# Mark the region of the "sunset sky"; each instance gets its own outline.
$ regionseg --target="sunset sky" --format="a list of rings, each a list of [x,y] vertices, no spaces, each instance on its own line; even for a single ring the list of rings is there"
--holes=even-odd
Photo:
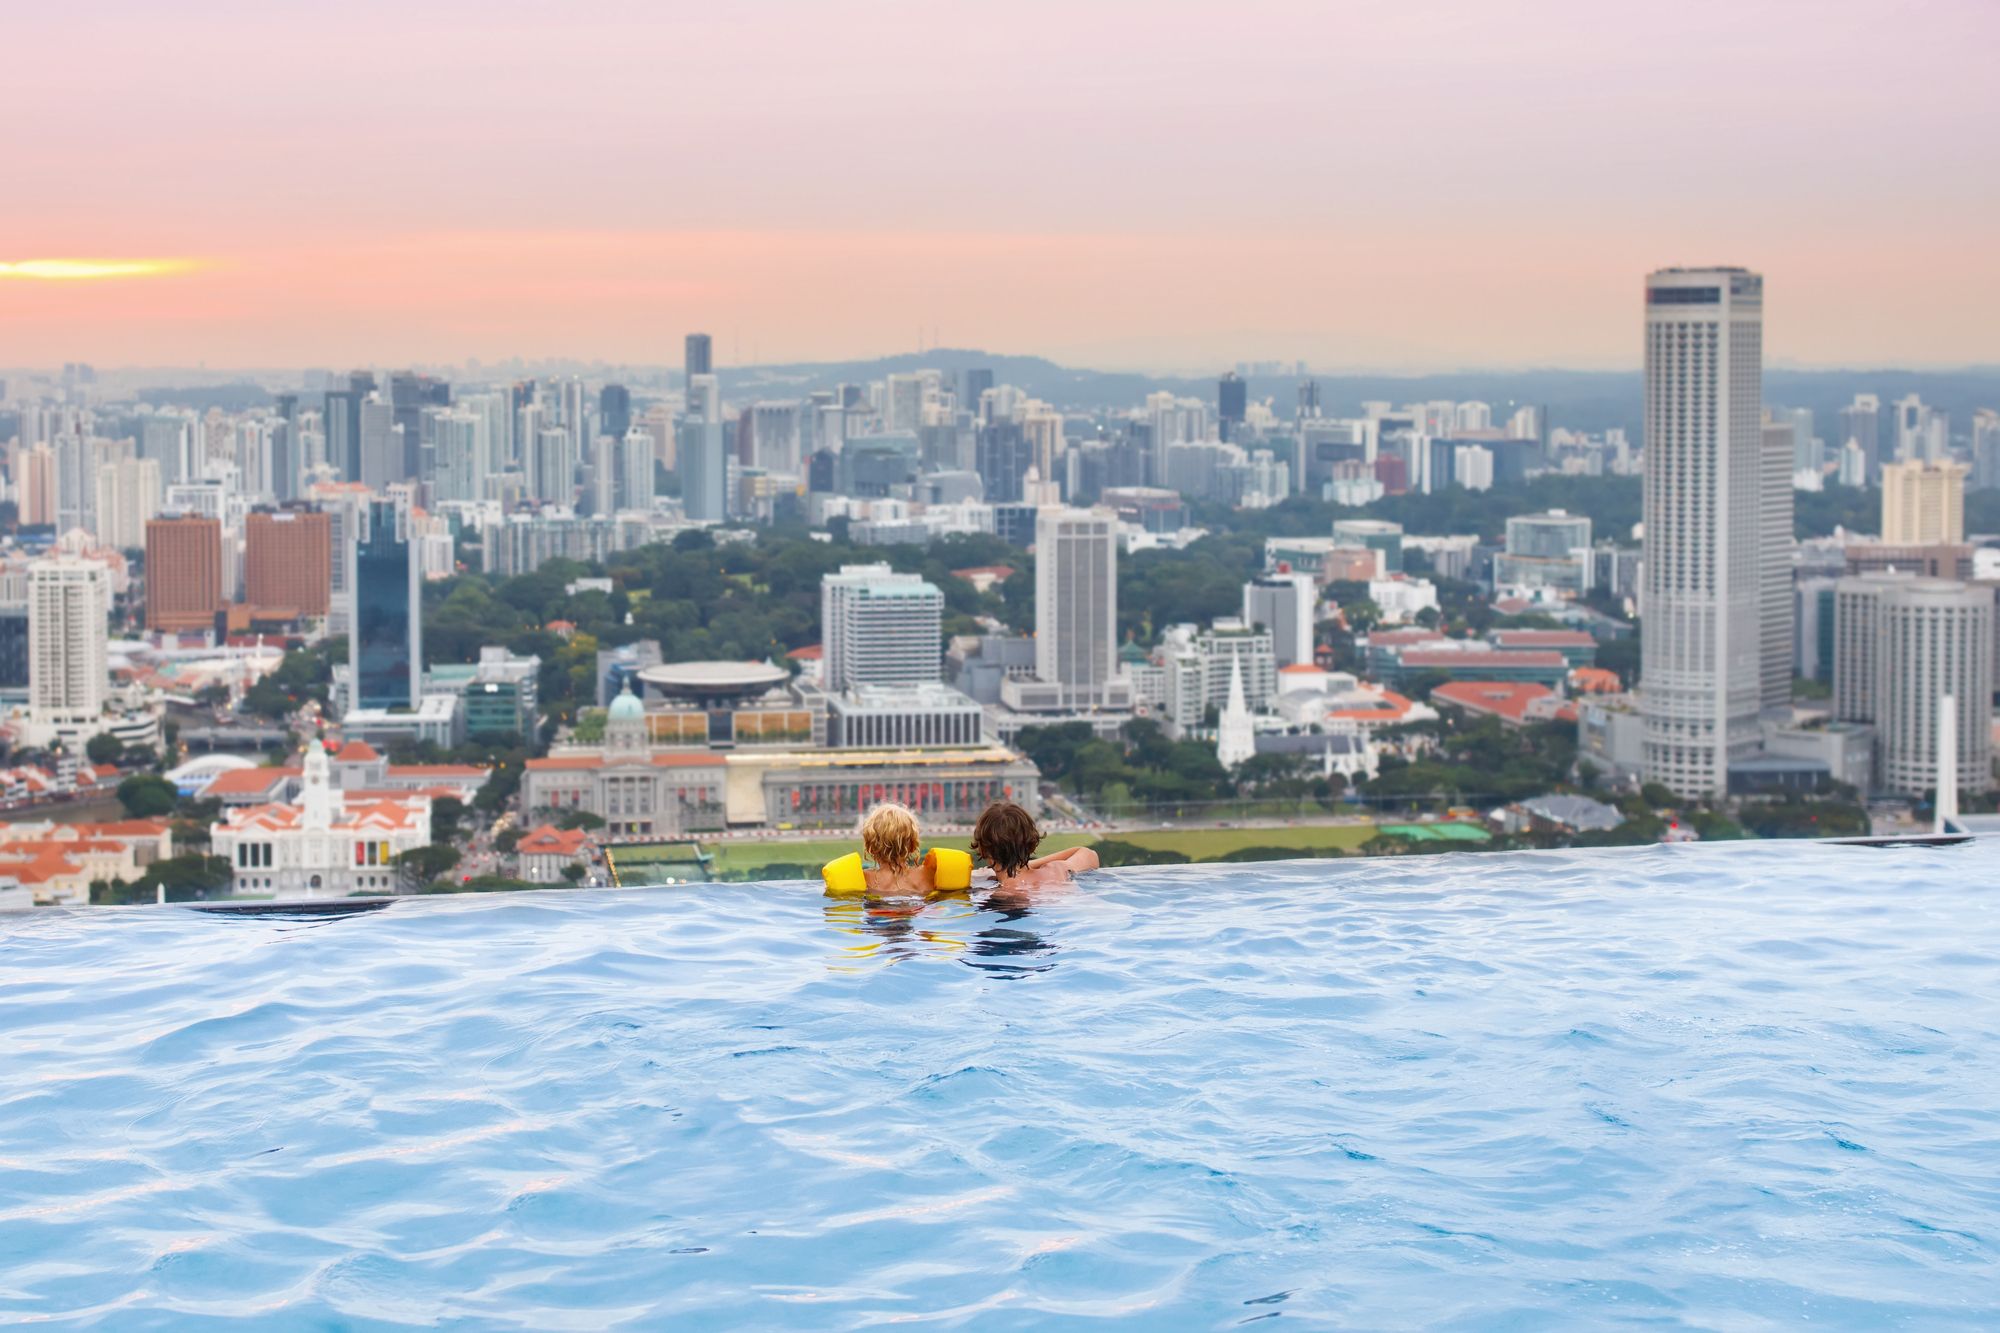
[[[1664,263],[1743,263],[1768,275],[1768,354],[1774,363],[1917,366],[2000,362],[1999,3],[1707,0],[1641,7],[1594,0],[1183,3],[1163,0],[919,4],[808,0],[725,3],[80,3],[22,0],[5,19],[6,77],[0,80],[0,366],[62,363],[289,366],[558,355],[672,363],[687,329],[711,330],[720,360],[826,359],[913,350],[921,339],[1109,367],[1195,370],[1252,358],[1301,358],[1328,370],[1635,364],[1641,276]],[[175,261],[165,272],[53,278],[12,266],[58,259]]]

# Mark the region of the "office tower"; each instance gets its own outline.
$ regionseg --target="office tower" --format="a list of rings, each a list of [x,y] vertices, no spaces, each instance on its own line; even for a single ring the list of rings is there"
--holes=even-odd
[[[1899,400],[1893,407],[1896,446],[1895,461],[1899,462],[1926,458],[1932,415],[1931,409],[1923,403],[1919,395],[1912,393]]]
[[[1036,675],[1042,682],[1060,687],[1063,706],[1094,704],[1116,675],[1117,590],[1116,579],[1117,524],[1111,511],[1051,507],[1040,509],[1035,519],[1036,597]]]
[[[1964,485],[1967,469],[1958,463],[1942,462],[1932,465],[1911,458],[1882,467],[1882,542],[1886,545],[1954,545],[1964,541]]]
[[[688,390],[688,411],[679,428],[677,453],[682,485],[683,509],[688,519],[700,522],[722,522],[728,518],[727,491],[727,461],[717,381],[705,371],[692,374]],[[692,335],[703,339],[702,354],[706,359],[706,335]],[[690,341],[690,365],[695,347]]]
[[[1659,270],[1646,280],[1645,341],[1644,603],[1647,631],[1642,640],[1643,775],[1687,797],[1723,793],[1730,761],[1756,749],[1764,688],[1762,618],[1766,552],[1762,542],[1762,280],[1742,268]],[[1789,615],[1783,639],[1789,650]]]
[[[17,692],[26,690],[30,685],[30,617],[27,597],[28,576],[23,569],[11,581],[19,589],[0,599],[0,690]]]
[[[914,431],[924,422],[924,408],[930,380],[927,372],[889,373],[884,383],[883,421],[885,430],[891,432]]]
[[[19,522],[25,526],[54,526],[57,515],[57,478],[54,452],[46,445],[36,445],[19,452],[18,501]]]
[[[1882,601],[1877,642],[1877,775],[1883,790],[1917,795],[1936,786],[1939,756],[1940,699],[1955,698],[1957,780],[1960,791],[1985,791],[1992,783],[1993,591],[1943,580],[1914,580],[1888,591]]]
[[[745,414],[750,423],[753,464],[782,475],[794,475],[800,471],[805,453],[805,417],[800,403],[795,401],[754,403]]]
[[[631,429],[632,424],[630,392],[625,386],[615,383],[608,383],[601,388],[599,395],[598,428],[601,433],[620,439]]]
[[[350,372],[344,388],[328,390],[324,396],[324,430],[327,440],[328,461],[339,469],[345,481],[362,481],[361,408],[376,387],[373,375],[364,371]]]
[[[393,404],[375,394],[359,404],[359,471],[356,478],[371,489],[379,492],[389,485],[409,479],[405,467],[405,437]]]
[[[1035,465],[1033,452],[1019,422],[1008,420],[994,422],[979,428],[975,438],[975,467],[981,478],[985,502],[992,504],[1012,504],[1023,500],[1023,477]]]
[[[1279,572],[1254,577],[1244,584],[1242,620],[1248,625],[1261,627],[1270,633],[1277,667],[1314,664],[1317,585],[1312,575],[1303,573]]]
[[[710,335],[703,333],[686,334],[684,353],[684,372],[685,382],[691,385],[697,375],[709,375],[713,373]]]
[[[1318,419],[1321,415],[1321,392],[1318,380],[1307,379],[1300,382],[1297,388],[1297,401],[1296,420],[1303,421]]]
[[[1793,470],[1799,422],[1793,418],[1792,429],[1775,438],[1760,431],[1757,437],[1760,455],[1757,520],[1760,663],[1759,710],[1787,709],[1791,704],[1793,619],[1792,560],[1794,525]],[[1810,413],[1805,414],[1805,431],[1810,435]]]
[[[894,572],[888,564],[843,566],[839,572],[823,575],[821,602],[823,650],[822,683],[827,692],[836,693],[867,685],[903,686],[938,681],[941,672],[943,596],[939,589],[918,575]]]
[[[221,524],[216,518],[190,514],[150,519],[145,526],[147,624],[150,629],[168,632],[198,632],[215,628],[216,615],[225,602],[222,583]]]
[[[983,395],[994,387],[994,371],[989,367],[966,368],[961,374],[959,406],[962,410],[977,412]]]
[[[332,520],[328,513],[298,509],[256,510],[245,517],[245,602],[260,610],[290,610],[308,618],[328,615],[332,590]]]
[[[1939,754],[1940,699],[1948,695],[1955,699],[1957,776],[1961,790],[1984,791],[1991,783],[1991,732],[1994,659],[1993,591],[1955,581],[1886,573],[1841,579],[1836,588],[1834,684],[1836,715],[1846,720],[1875,725],[1877,783],[1884,791],[1915,796],[1935,787]]]
[[[1222,374],[1217,387],[1217,414],[1220,438],[1225,442],[1231,441],[1239,434],[1247,413],[1247,383],[1232,371]]]
[[[619,439],[617,465],[616,505],[618,509],[645,512],[653,509],[655,497],[655,440],[650,432],[634,425]]]
[[[409,533],[407,509],[393,502],[376,500],[365,507],[365,529],[350,550],[349,654],[351,705],[362,708],[413,708],[419,702],[422,659],[420,571]]]
[[[102,545],[119,550],[139,550],[146,542],[145,524],[161,509],[163,491],[159,463],[149,458],[127,458],[99,465],[96,477],[97,538]]]
[[[103,710],[108,688],[107,625],[111,599],[108,568],[101,563],[72,557],[34,561],[28,572],[29,698],[32,719],[40,726],[66,729],[94,728]]]
[[[409,480],[425,475],[424,447],[428,442],[424,430],[427,409],[445,408],[451,404],[450,387],[447,382],[409,371],[401,371],[390,375],[389,397],[394,413],[394,422],[402,431],[400,438],[403,448],[396,480]]]

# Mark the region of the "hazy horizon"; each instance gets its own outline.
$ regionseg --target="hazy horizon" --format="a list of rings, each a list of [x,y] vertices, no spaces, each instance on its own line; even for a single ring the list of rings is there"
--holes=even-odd
[[[1700,2],[1629,18],[1577,0],[1495,7],[1443,0],[1387,6],[1024,3],[942,9],[883,0],[687,10],[618,3],[570,13],[451,0],[393,7],[367,0],[332,21],[305,10],[114,3],[11,17],[17,61],[0,142],[18,192],[35,202],[0,223],[0,363],[269,366],[560,358],[671,365],[683,331],[705,329],[731,364],[863,360],[896,345],[1027,347],[1060,363],[1171,374],[1274,358],[1381,374],[1637,365],[1643,274],[1668,264],[1741,263],[1767,275],[1767,352],[1773,365],[1964,367],[2000,363],[2000,256],[1989,241],[2000,192],[1987,135],[2000,101],[1977,56],[2000,38],[2000,7],[1962,0],[1913,5]],[[44,278],[34,262],[117,260],[109,276]]]

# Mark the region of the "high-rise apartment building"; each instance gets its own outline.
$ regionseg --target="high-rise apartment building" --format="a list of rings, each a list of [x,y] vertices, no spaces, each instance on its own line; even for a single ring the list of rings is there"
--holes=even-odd
[[[28,572],[29,700],[34,725],[57,731],[94,731],[104,706],[108,687],[107,623],[110,607],[110,571],[102,564],[72,556],[36,561]]]
[[[942,655],[943,593],[920,575],[894,572],[888,564],[843,566],[839,572],[823,575],[821,603],[823,648],[822,685],[831,694],[863,686],[894,686],[922,684],[939,680]]]
[[[1964,540],[1964,486],[1967,468],[1954,462],[1927,463],[1911,458],[1882,467],[1882,544],[1887,545],[1956,545]]]
[[[54,452],[46,445],[35,445],[19,451],[18,502],[19,522],[25,526],[54,526],[57,516],[57,478]]]
[[[1092,706],[1117,674],[1117,523],[1112,511],[1049,507],[1037,512],[1035,527],[1036,589],[1036,676],[1041,682],[1060,687],[1063,706]]]
[[[217,613],[225,602],[222,579],[221,524],[216,518],[189,514],[150,519],[145,526],[147,624],[150,629],[168,632],[195,632],[214,629]]]
[[[162,476],[158,462],[149,458],[125,458],[98,465],[96,481],[97,538],[101,544],[119,550],[137,550],[145,544],[145,523],[161,509],[163,494]]]
[[[365,509],[365,526],[349,551],[349,664],[353,706],[364,708],[412,708],[420,698],[422,652],[420,567],[408,529],[408,511],[394,502],[375,501]]]
[[[1730,762],[1754,751],[1760,740],[1759,715],[1764,699],[1762,614],[1768,555],[1763,539],[1762,279],[1744,269],[1666,269],[1649,275],[1645,285],[1645,436],[1644,511],[1643,768],[1645,776],[1687,796],[1724,792]],[[1788,603],[1781,638],[1789,672],[1790,635]]]
[[[294,509],[252,511],[245,519],[245,602],[260,610],[289,609],[302,616],[323,617],[329,613],[332,582],[332,519],[324,512]]]

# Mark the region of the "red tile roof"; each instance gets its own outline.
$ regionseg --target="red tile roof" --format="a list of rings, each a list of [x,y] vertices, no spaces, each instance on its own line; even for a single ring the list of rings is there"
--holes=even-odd
[[[790,651],[787,655],[790,659],[805,661],[822,659],[824,655],[823,646],[817,644],[804,646]]]
[[[530,855],[552,855],[573,857],[581,853],[588,841],[588,834],[582,830],[562,830],[550,825],[543,825],[526,834],[517,846],[517,852]]]
[[[363,740],[355,739],[347,742],[335,757],[340,762],[358,763],[375,761],[381,757],[378,751]]]
[[[1544,686],[1525,682],[1453,681],[1436,686],[1429,695],[1433,703],[1453,705],[1470,712],[1493,715],[1517,723],[1528,719],[1533,708],[1542,701],[1555,699],[1555,692]],[[1543,715],[1559,715],[1554,709]]]

